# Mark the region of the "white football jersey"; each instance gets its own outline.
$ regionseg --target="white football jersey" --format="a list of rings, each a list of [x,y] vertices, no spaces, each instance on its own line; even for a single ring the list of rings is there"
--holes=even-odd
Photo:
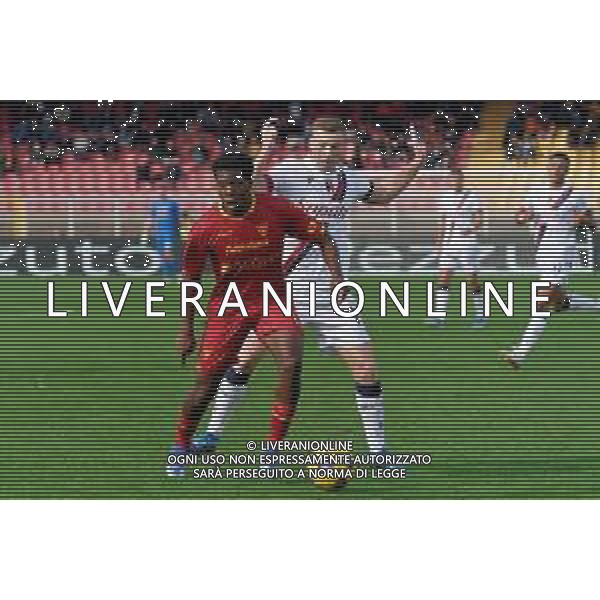
[[[475,218],[477,214],[481,209],[481,202],[479,198],[471,192],[466,191],[464,192],[453,192],[446,194],[440,199],[439,211],[444,217],[443,245],[463,245],[476,243],[478,239],[478,233],[475,229]]]
[[[559,188],[543,185],[539,185],[529,191],[527,204],[529,209],[533,212],[536,231],[536,244],[538,251],[543,250],[550,252],[573,251],[577,245],[575,216],[586,209],[586,204],[584,198],[576,193],[571,185],[565,184]]]
[[[325,173],[309,158],[290,158],[284,160],[273,168],[269,174],[273,193],[281,196],[301,206],[313,217],[327,224],[329,233],[335,242],[342,262],[342,269],[347,268],[350,256],[350,227],[347,216],[354,203],[367,197],[372,191],[373,185],[364,172],[359,169],[345,168],[338,169],[330,173]],[[328,272],[319,248],[304,249],[302,244],[293,238],[288,238],[285,243],[284,254],[284,263],[296,265],[291,274],[292,279],[314,279],[318,277],[327,276]]]

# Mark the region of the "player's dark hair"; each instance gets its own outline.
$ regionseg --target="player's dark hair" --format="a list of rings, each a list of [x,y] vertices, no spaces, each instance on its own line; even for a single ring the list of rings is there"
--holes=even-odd
[[[563,152],[555,152],[557,153],[552,153],[549,158],[552,160],[553,159],[559,159],[564,161],[567,165],[569,168],[571,161],[569,155]]]
[[[242,173],[242,177],[246,179],[252,178],[254,167],[254,165],[251,157],[246,154],[237,152],[235,153],[225,153],[213,162],[212,168],[214,172],[225,170],[235,170]]]

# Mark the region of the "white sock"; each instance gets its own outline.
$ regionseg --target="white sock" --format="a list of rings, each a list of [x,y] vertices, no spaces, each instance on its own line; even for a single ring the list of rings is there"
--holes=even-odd
[[[446,311],[448,303],[449,295],[449,290],[446,288],[440,288],[436,290],[434,297],[434,311]],[[435,317],[443,319],[445,317]]]
[[[536,316],[531,318],[524,332],[520,342],[513,350],[512,353],[513,357],[519,360],[523,360],[531,350],[535,344],[540,338],[547,323],[548,317]]]
[[[595,311],[600,312],[600,300],[597,298],[593,298],[580,295],[576,294],[568,294],[569,304],[569,310],[576,311],[588,311],[592,312]]]
[[[481,292],[473,293],[473,299],[475,314],[475,318],[480,319],[478,318],[483,318],[484,314],[484,304],[483,295]]]
[[[357,407],[361,418],[366,439],[370,452],[379,452],[383,450],[385,446],[384,421],[384,413],[383,398],[380,384],[376,383],[374,384],[356,384],[356,390],[355,395]]]
[[[225,424],[241,402],[245,399],[248,375],[244,374],[235,367],[227,371],[219,387],[211,413],[207,428],[207,432],[220,437],[223,432]]]

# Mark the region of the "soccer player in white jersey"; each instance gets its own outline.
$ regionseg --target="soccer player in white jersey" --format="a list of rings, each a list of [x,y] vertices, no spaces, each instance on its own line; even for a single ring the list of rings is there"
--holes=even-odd
[[[355,202],[386,203],[395,199],[413,179],[423,164],[426,153],[425,145],[413,129],[411,137],[412,160],[396,168],[369,170],[340,167],[348,156],[353,134],[339,120],[332,118],[318,118],[310,125],[307,156],[285,159],[267,173],[262,169],[275,144],[277,132],[275,123],[267,122],[262,131],[262,146],[255,171],[265,174],[264,181],[275,194],[301,204],[308,212],[326,223],[340,255],[343,267],[347,267],[349,250],[347,213]],[[385,452],[383,396],[371,340],[362,320],[357,317],[350,318],[337,315],[331,307],[329,279],[320,250],[289,239],[284,253],[284,267],[293,283],[294,308],[303,325],[314,329],[318,335],[321,352],[335,352],[349,368],[355,385],[355,398],[370,452]],[[247,382],[264,352],[255,336],[247,340],[235,366],[227,372],[221,384],[206,432],[196,440],[197,451],[211,451],[215,449],[224,428],[225,421],[245,396]],[[309,316],[309,281],[317,281],[314,317]],[[282,419],[290,407],[280,406]],[[276,410],[272,418],[278,419]]]
[[[571,311],[594,311],[600,314],[600,300],[566,292],[566,283],[570,270],[579,260],[577,247],[576,228],[581,225],[592,225],[592,217],[583,197],[577,193],[567,177],[570,163],[569,156],[560,152],[549,156],[547,181],[535,187],[529,194],[527,201],[517,214],[517,223],[521,224],[532,223],[536,230],[536,265],[538,273],[537,278],[539,282],[547,283],[549,287],[538,290],[538,294],[547,298],[537,308],[552,313],[567,309]],[[540,316],[532,316],[518,344],[501,355],[504,361],[514,368],[519,368],[541,336],[548,322],[548,317]]]
[[[440,212],[442,216],[438,236],[439,243],[438,266],[439,270],[436,290],[434,298],[434,311],[444,312],[447,308],[451,281],[455,273],[467,274],[470,279],[470,286],[475,310],[473,324],[474,328],[485,326],[483,299],[479,283],[478,274],[480,261],[479,240],[483,219],[483,214],[480,199],[473,193],[465,188],[463,174],[460,169],[453,169],[454,189],[440,199]],[[445,324],[445,316],[428,317],[430,324],[441,326]]]

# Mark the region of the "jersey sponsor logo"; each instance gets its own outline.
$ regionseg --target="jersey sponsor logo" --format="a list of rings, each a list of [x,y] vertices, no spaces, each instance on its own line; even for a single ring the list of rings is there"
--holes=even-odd
[[[336,182],[329,181],[325,181],[325,186],[328,192],[331,196],[329,202],[309,203],[299,202],[299,205],[309,212],[314,218],[324,222],[344,219],[348,212],[348,207],[343,201],[347,191],[347,177],[344,171],[338,171]],[[310,252],[314,244],[311,242],[299,244],[284,264],[284,272],[287,274],[291,273],[303,260]],[[309,229],[310,233],[314,233],[320,226],[316,223],[312,223]],[[307,182],[309,186],[317,181],[315,178],[308,177]]]
[[[305,207],[319,220],[337,220],[342,219],[346,216],[348,209],[344,202],[345,197],[347,190],[347,179],[346,175],[343,171],[339,171],[337,175],[337,182],[325,181],[325,186],[330,196],[329,201],[325,202],[308,203]]]
[[[345,195],[347,191],[347,177],[344,171],[339,171],[337,175],[337,181],[334,187],[334,182],[328,181],[326,183],[326,187],[328,191],[331,195],[331,201],[334,202],[339,203],[343,202]]]

